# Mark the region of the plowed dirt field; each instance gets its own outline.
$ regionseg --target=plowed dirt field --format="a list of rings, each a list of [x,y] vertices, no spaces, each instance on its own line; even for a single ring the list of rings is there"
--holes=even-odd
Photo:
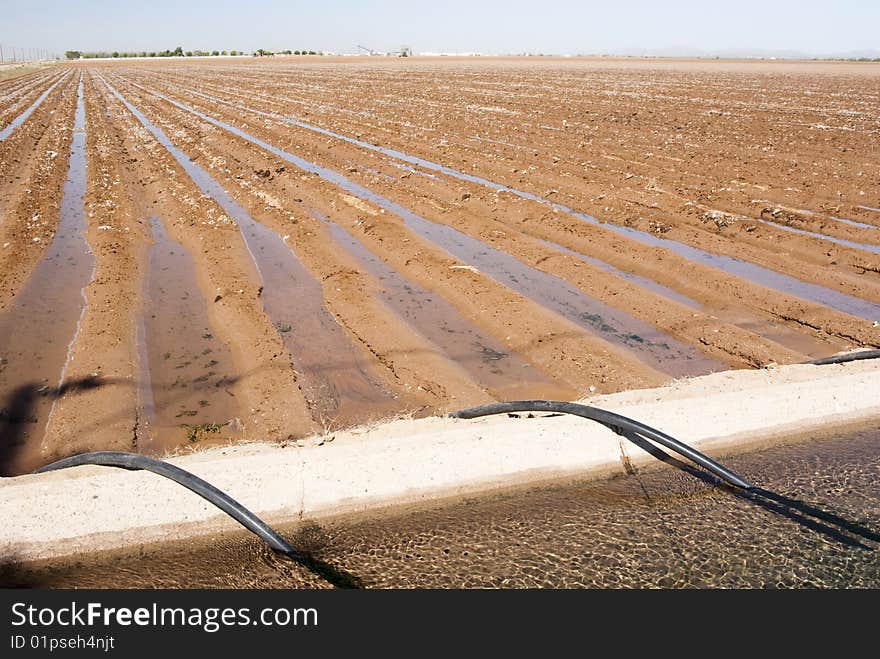
[[[45,69],[0,83],[0,475],[17,475],[64,455],[99,448],[157,453],[210,443],[256,439],[285,441],[403,414],[432,415],[496,399],[549,398],[574,400],[590,393],[648,387],[689,375],[802,361],[860,347],[880,346],[880,65],[871,63],[749,62],[585,59],[313,58],[110,61]]]

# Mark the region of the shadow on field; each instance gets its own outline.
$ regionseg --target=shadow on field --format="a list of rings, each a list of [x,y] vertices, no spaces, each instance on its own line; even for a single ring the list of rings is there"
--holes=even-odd
[[[39,405],[44,402],[50,404],[62,396],[69,393],[74,394],[112,384],[119,381],[95,376],[88,376],[67,381],[53,390],[40,383],[29,383],[21,385],[12,391],[0,404],[0,476],[12,476],[18,474],[13,468],[22,450],[28,434],[39,421],[36,412]]]

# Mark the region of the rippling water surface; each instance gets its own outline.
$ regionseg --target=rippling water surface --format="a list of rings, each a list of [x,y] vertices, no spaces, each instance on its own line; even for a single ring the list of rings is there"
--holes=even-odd
[[[725,587],[880,587],[880,429],[816,439],[721,458],[723,464],[781,497],[739,497],[704,477],[670,466],[611,479],[477,498],[442,507],[280,530],[301,550],[310,552],[314,560],[309,568],[272,554],[256,539],[243,533],[95,558],[67,565],[6,568],[2,581],[8,585],[64,587],[147,587],[315,588],[357,584],[369,588],[476,587],[548,588],[612,587],[714,588]]]

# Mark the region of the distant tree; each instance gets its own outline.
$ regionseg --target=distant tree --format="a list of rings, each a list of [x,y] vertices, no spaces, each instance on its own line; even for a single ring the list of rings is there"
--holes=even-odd
[[[175,56],[184,56],[184,54],[183,50],[181,46],[179,46],[173,51],[172,55]]]
[[[239,54],[237,50],[231,50],[229,55],[236,56]]]
[[[212,56],[219,56],[221,51],[215,50],[213,51],[212,52]]]
[[[221,51],[221,55],[224,56],[228,55],[226,50],[222,50],[224,51]]]
[[[311,55],[315,55],[317,54],[316,51],[309,51],[308,54]]]
[[[145,51],[141,51],[139,55],[141,57],[147,57],[147,52]]]
[[[150,53],[149,51],[149,57],[154,58],[158,55],[157,54],[155,51],[151,51]]]
[[[70,60],[79,59],[82,57],[82,52],[73,50],[67,50],[65,54],[66,59]]]
[[[301,51],[300,50],[296,50],[292,53],[295,55],[300,55],[301,53]]]
[[[112,57],[114,58],[118,58],[119,56],[119,52],[115,51],[112,53]]]
[[[193,56],[193,52],[191,51],[186,51],[185,56],[187,57],[191,57]]]
[[[292,53],[292,51],[288,49],[289,50],[286,50],[282,51],[282,54],[289,55],[293,54]]]

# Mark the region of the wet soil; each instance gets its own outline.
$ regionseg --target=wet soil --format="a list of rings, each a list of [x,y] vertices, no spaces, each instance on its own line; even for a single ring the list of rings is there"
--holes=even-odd
[[[77,100],[77,75],[68,75],[18,129],[0,142],[0,219],[0,299],[0,310],[5,309],[19,291],[53,239],[59,221],[62,190],[67,174]]]
[[[305,395],[310,401],[317,419],[334,419],[344,425],[359,417],[363,418],[371,413],[381,416],[394,410],[390,402],[394,397],[379,378],[370,373],[370,368],[357,346],[352,343],[324,307],[320,285],[302,265],[280,235],[254,221],[204,170],[189,159],[153,124],[130,104],[113,87],[107,87],[120,100],[174,157],[204,194],[214,199],[239,228],[260,279],[260,295],[266,312],[294,359],[294,364],[302,375]],[[350,402],[358,408],[350,411],[345,408]]]
[[[78,333],[61,341],[61,324],[26,319],[52,331],[35,352],[44,363],[58,344],[69,346],[68,380],[101,385],[64,393],[55,405],[41,461],[91,448],[178,450],[189,445],[189,427],[214,428],[198,442],[288,438],[399,414],[430,414],[498,398],[545,395],[562,398],[661,384],[674,376],[805,360],[859,347],[880,347],[879,183],[874,166],[880,69],[873,65],[554,60],[434,60],[349,62],[328,59],[314,62],[109,63],[59,67],[0,82],[0,126],[10,129],[0,146],[0,317],[8,315],[35,280],[59,228],[81,71],[89,126],[86,150],[85,238],[96,260]],[[33,368],[13,376],[1,349],[3,392],[52,379]],[[107,87],[104,79],[166,136],[164,145]],[[165,271],[150,264],[172,242],[175,258]],[[153,245],[157,217],[166,235]],[[0,331],[12,337],[13,322],[0,322]],[[200,361],[206,348],[224,356]],[[11,122],[46,95],[20,123]],[[182,372],[165,375],[172,361]]]
[[[0,132],[0,140],[4,140],[15,130],[38,108],[61,81],[61,78],[51,83],[48,88],[37,96],[24,110],[5,125]],[[31,94],[25,94],[22,100],[26,103],[30,100]],[[11,107],[13,111],[17,110],[16,104]]]
[[[63,186],[59,226],[52,241],[24,287],[9,306],[0,313],[0,436],[3,440],[0,450],[0,474],[11,475],[39,463],[38,451],[57,400],[62,394],[96,386],[92,378],[65,378],[72,344],[78,332],[85,303],[83,290],[93,276],[94,259],[85,237],[86,222],[83,200],[86,189],[86,116],[81,82],[78,89],[67,177]]]
[[[824,287],[817,287],[810,282],[815,275],[806,275],[807,281],[799,281],[781,273],[771,271],[758,265],[720,255],[707,254],[704,250],[654,236],[627,226],[601,225],[592,217],[551,201],[553,225],[567,216],[569,225],[562,234],[545,222],[535,224],[527,215],[519,221],[521,227],[528,221],[527,232],[591,255],[601,254],[607,262],[622,265],[621,259],[631,260],[623,269],[633,269],[633,258],[638,257],[637,269],[663,284],[674,278],[675,287],[682,291],[700,284],[715,289],[709,296],[703,290],[701,302],[716,305],[723,297],[734,297],[740,307],[758,307],[765,321],[781,319],[789,323],[793,313],[821,319],[821,323],[813,323],[824,335],[826,327],[838,337],[821,337],[832,342],[852,339],[852,323],[819,307],[811,306],[798,298],[788,298],[777,293],[770,295],[761,286],[777,286],[783,291],[794,292],[864,316],[872,316],[874,307],[870,302],[856,300]],[[467,191],[460,195],[468,201],[464,204],[456,202],[441,206],[430,196],[437,197],[438,191],[432,188],[430,195],[424,190],[407,200],[406,205],[422,209],[431,207],[435,217],[438,209],[442,212],[444,222],[454,221],[457,214],[468,213],[467,220],[457,226],[466,230],[480,222],[479,217],[503,217],[504,226],[489,227],[480,233],[480,238],[495,245],[504,240],[509,230],[509,218],[523,215],[523,204],[507,204],[504,197],[494,193],[481,214],[473,215],[478,193]],[[340,140],[321,140],[315,143],[314,136],[301,131],[291,130],[289,123],[265,121],[249,124],[248,130],[253,130],[259,135],[273,135],[274,144],[296,144],[300,151],[322,159],[333,158],[342,153],[336,144],[330,149],[324,148],[324,143]],[[665,318],[674,310],[639,293],[638,303],[630,303],[643,315],[649,315],[678,332],[688,331],[690,339],[717,349],[724,343],[706,340],[708,318],[696,323],[691,321],[686,324],[680,314],[675,318]],[[596,239],[586,249],[582,244],[572,243],[572,233],[582,234],[577,239],[584,237],[584,223],[595,225]],[[614,299],[615,304],[627,304],[633,291],[606,291],[605,294]],[[409,177],[407,181],[399,181],[383,191],[394,196],[401,189],[413,186],[412,181],[423,177]],[[753,347],[754,339],[737,336],[739,345],[758,352],[757,346]],[[706,273],[707,267],[729,268],[736,277],[725,277],[722,272]],[[644,262],[648,259],[658,261],[659,256],[661,268],[645,269]],[[247,113],[231,113],[238,126],[247,120]],[[862,325],[858,329],[858,334],[868,339],[875,334]],[[613,234],[630,239],[623,242],[619,239],[598,238],[609,233],[609,226]],[[673,249],[672,255],[660,256],[654,247]],[[221,106],[208,105],[208,111],[217,116],[221,113]],[[520,256],[507,237],[505,249]],[[598,276],[590,279],[601,279],[603,287],[615,280]],[[738,276],[752,277],[759,285],[755,286]],[[751,364],[759,361],[758,355],[749,355]],[[695,324],[703,331],[699,337],[695,337]],[[530,257],[540,263],[547,255]],[[530,193],[521,193],[531,198],[546,199]],[[374,185],[385,181],[373,176]],[[719,329],[716,325],[709,331],[716,335]],[[503,203],[505,207],[505,217],[499,214]],[[714,245],[715,237],[709,236],[710,245]],[[847,329],[841,329],[841,323],[848,325]],[[730,332],[731,327],[725,327],[723,331]],[[740,349],[738,356],[742,357],[744,350]],[[563,213],[560,209],[572,212]]]
[[[160,218],[150,217],[153,244],[149,249],[142,341],[140,408],[144,411],[138,449],[159,454],[185,444],[235,437],[242,413],[231,387],[236,372],[230,349],[214,335],[199,289],[192,260],[182,246],[169,238]]]
[[[504,351],[504,347],[463,318],[443,299],[404,277],[386,265],[370,252],[356,239],[313,210],[313,215],[324,223],[334,241],[355,258],[363,268],[381,283],[381,289],[378,293],[382,300],[398,314],[403,321],[411,324],[455,363],[460,364],[476,382],[487,389],[496,399],[508,399],[515,397],[530,399],[537,398],[566,399],[575,393],[557,386],[518,356]]]

